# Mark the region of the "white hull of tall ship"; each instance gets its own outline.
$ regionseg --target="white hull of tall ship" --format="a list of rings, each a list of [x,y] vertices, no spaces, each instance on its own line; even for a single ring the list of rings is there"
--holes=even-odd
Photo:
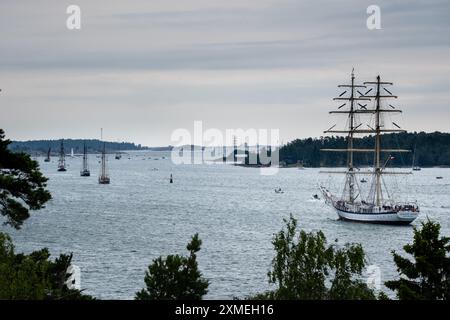
[[[382,224],[407,225],[411,223],[416,219],[418,215],[416,212],[406,211],[401,211],[381,212],[361,213],[345,211],[335,208],[336,211],[340,219],[348,221],[361,222],[367,223]]]
[[[354,204],[350,204],[338,199],[332,195],[330,191],[323,187],[321,187],[322,194],[327,202],[333,206],[337,213],[340,219],[347,221],[381,224],[407,225],[413,222],[419,216],[419,209],[416,203],[400,203],[393,206],[376,206],[360,203]]]

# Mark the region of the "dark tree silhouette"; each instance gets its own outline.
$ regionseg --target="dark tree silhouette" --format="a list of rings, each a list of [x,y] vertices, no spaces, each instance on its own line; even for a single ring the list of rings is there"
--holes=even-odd
[[[155,259],[149,267],[144,280],[147,287],[136,293],[136,300],[200,300],[206,294],[209,284],[208,280],[204,279],[198,268],[198,264],[196,258],[196,253],[200,250],[201,241],[196,233],[192,238],[191,242],[187,245],[187,249],[191,254],[187,257],[176,255],[170,255],[165,258],[161,257]]]
[[[434,166],[450,166],[450,133],[443,133],[439,132],[427,133],[423,132],[405,133],[382,134],[382,147],[388,149],[393,148],[410,149],[411,153],[393,154],[395,158],[390,164],[394,166],[412,166],[413,158],[416,165],[425,167]],[[346,138],[341,136],[329,136],[319,138],[297,139],[281,147],[280,152],[280,160],[289,165],[295,164],[301,161],[305,166],[316,167],[327,167],[345,166],[347,154],[344,152],[321,152],[320,149],[347,148],[347,143]],[[373,149],[375,144],[373,135],[354,139],[354,148]],[[354,160],[356,166],[365,166],[373,164],[373,155],[366,153],[354,153]],[[387,158],[389,154],[382,155]]]
[[[92,299],[92,297],[85,295],[79,290],[69,288],[66,283],[71,275],[67,272],[72,260],[72,255],[66,255],[62,254],[54,261],[49,260],[50,254],[47,249],[43,249],[27,254],[16,254],[10,237],[4,233],[0,233],[0,300],[67,300]]]
[[[5,138],[4,131],[0,128],[0,214],[7,218],[5,223],[10,225],[17,229],[19,229],[25,220],[29,218],[29,210],[35,210],[43,208],[44,205],[51,197],[50,193],[45,189],[47,179],[41,173],[37,162],[30,159],[29,155],[22,153],[13,153],[8,148],[10,141]]]
[[[385,285],[392,290],[396,291],[397,297],[401,300],[450,300],[450,238],[446,237],[440,237],[440,224],[428,220],[427,222],[423,223],[421,229],[414,227],[414,240],[412,244],[408,244],[404,246],[405,252],[413,257],[413,261],[403,257],[393,251],[394,260],[401,277],[397,280],[385,282]]]

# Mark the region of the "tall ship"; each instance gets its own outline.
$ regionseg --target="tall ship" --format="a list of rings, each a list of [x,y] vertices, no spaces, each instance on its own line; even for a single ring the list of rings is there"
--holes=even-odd
[[[98,180],[100,184],[109,184],[110,182],[110,178],[108,174],[107,175],[106,160],[106,155],[105,144],[104,142],[103,147],[101,159],[101,172]]]
[[[325,186],[319,186],[326,202],[334,208],[341,220],[371,223],[404,225],[409,224],[417,218],[420,210],[416,202],[398,202],[389,191],[384,176],[388,175],[411,174],[411,172],[389,170],[390,164],[394,158],[391,154],[410,152],[410,150],[385,148],[382,147],[382,137],[384,133],[392,133],[407,132],[395,123],[389,124],[383,116],[388,113],[397,113],[401,111],[385,100],[398,98],[392,94],[388,87],[394,83],[381,81],[380,75],[372,82],[365,82],[361,85],[355,84],[355,77],[352,71],[350,84],[339,85],[344,91],[338,97],[333,99],[342,103],[337,110],[329,112],[333,114],[340,114],[348,116],[347,125],[344,130],[337,130],[335,125],[323,133],[347,134],[347,149],[321,149],[326,152],[347,152],[347,166],[345,171],[321,171],[328,174],[345,174],[345,183],[341,195],[332,194]],[[356,167],[354,161],[354,153],[369,153],[374,155],[373,167],[365,170]],[[374,135],[374,147],[367,149],[354,147],[355,137],[358,134]],[[368,178],[369,191],[366,196],[363,195],[359,183],[358,174]],[[361,121],[368,116],[370,121]],[[374,107],[368,106],[371,101]]]
[[[47,153],[47,157],[43,160],[46,162],[50,162],[51,158],[50,159],[51,148],[49,148]]]
[[[60,152],[59,154],[58,167],[58,171],[62,172],[66,171],[65,154],[63,140],[61,140]]]
[[[83,150],[83,156],[82,169],[80,172],[80,176],[84,176],[85,177],[90,176],[90,172],[88,166],[87,150],[86,143],[84,143]]]

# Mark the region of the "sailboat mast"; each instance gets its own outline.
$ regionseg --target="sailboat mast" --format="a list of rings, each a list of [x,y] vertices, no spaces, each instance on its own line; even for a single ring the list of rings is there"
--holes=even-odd
[[[359,85],[355,84],[355,79],[354,70],[352,69],[350,84],[342,84],[337,86],[340,88],[345,88],[343,92],[337,97],[332,99],[336,101],[345,101],[342,105],[338,107],[338,110],[331,111],[330,113],[343,114],[348,114],[348,121],[346,130],[332,130],[337,125],[334,125],[323,133],[347,133],[347,148],[343,149],[321,149],[322,151],[335,152],[347,152],[347,170],[345,171],[346,177],[345,187],[342,194],[349,203],[354,203],[360,194],[356,192],[358,187],[355,182],[354,157],[354,152],[360,151],[360,149],[354,149],[354,135],[362,131],[357,129],[362,125],[356,123],[355,114],[366,111],[365,106],[359,103],[358,101],[370,101],[371,98],[363,97],[361,92],[356,89],[361,88],[366,88],[366,85]],[[339,110],[345,106],[347,106],[349,110]],[[358,109],[358,106],[354,104],[357,103],[362,109]],[[357,96],[358,92],[361,96]]]
[[[375,99],[376,99],[375,122],[375,163],[376,185],[376,206],[380,206],[382,197],[381,190],[381,169],[380,158],[381,142],[380,125],[381,127],[380,118],[380,77],[378,74],[377,79],[377,90]]]
[[[105,154],[105,142],[104,142],[102,154],[102,172],[101,176],[104,177],[106,176],[106,171]]]
[[[59,165],[63,167],[64,165],[65,167],[65,153],[64,149],[63,140],[61,140],[60,154]]]
[[[352,69],[351,80],[351,92],[350,101],[349,124],[348,147],[348,160],[347,158],[348,164],[347,163],[349,175],[348,173],[349,193],[349,201],[352,203],[354,200],[354,183],[353,160],[353,146],[354,124],[354,97],[355,91],[354,93],[355,86],[354,81],[355,79],[354,72]]]
[[[83,154],[83,170],[87,170],[88,169],[87,166],[87,154],[86,143],[84,143]]]

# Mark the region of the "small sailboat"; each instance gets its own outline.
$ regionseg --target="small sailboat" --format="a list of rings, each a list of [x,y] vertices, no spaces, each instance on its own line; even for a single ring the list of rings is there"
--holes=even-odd
[[[362,183],[367,183],[367,179],[363,178],[359,181]]]
[[[120,153],[116,153],[115,158],[116,160],[120,160],[121,158],[121,154]]]
[[[90,176],[90,172],[88,168],[88,167],[87,148],[85,143],[84,142],[83,153],[83,158],[82,169],[80,172],[80,176],[86,177]]]
[[[171,173],[170,176],[170,183],[173,183],[173,177]]]
[[[98,180],[99,182],[99,184],[109,184],[110,182],[110,178],[107,173],[106,164],[106,157],[105,144],[104,142],[103,147],[101,159],[101,172]]]
[[[421,170],[420,166],[417,166],[416,163],[416,148],[414,148],[413,158],[413,162],[412,169],[414,171],[421,171]]]
[[[47,156],[44,160],[44,162],[50,162],[50,156],[51,148],[49,148],[47,154]]]
[[[71,150],[71,158],[74,158],[74,151],[72,147]]]
[[[385,162],[381,158],[382,153],[409,152],[410,150],[393,149],[381,148],[382,133],[391,132],[405,132],[397,124],[392,123],[396,128],[390,129],[381,116],[388,112],[402,112],[391,105],[382,103],[387,98],[397,98],[386,87],[393,84],[389,82],[382,82],[378,75],[375,82],[364,82],[364,85],[356,85],[354,75],[352,70],[351,84],[338,85],[346,90],[334,99],[343,102],[338,109],[329,113],[345,114],[348,118],[346,130],[334,130],[335,124],[324,133],[347,133],[347,149],[322,149],[322,151],[341,151],[347,153],[347,167],[345,171],[324,171],[324,173],[342,173],[346,176],[344,189],[341,196],[335,195],[323,186],[320,187],[326,202],[334,208],[341,220],[371,223],[407,225],[414,221],[419,216],[419,208],[416,202],[400,202],[394,199],[391,194],[386,188],[386,182],[383,177],[387,175],[407,174],[411,172],[398,172],[385,168],[395,158],[389,154]],[[366,172],[355,170],[353,159],[353,152],[364,152],[375,153],[373,169]],[[373,149],[354,148],[354,134],[374,134],[375,144]],[[373,176],[369,194],[364,198],[355,180],[357,174],[365,174]],[[367,128],[363,126],[364,115],[370,116],[374,123],[366,124]],[[369,101],[374,101],[374,108],[368,107]],[[369,87],[365,93],[358,91]],[[374,95],[368,95],[370,91],[374,91]],[[348,109],[341,109],[346,105]]]
[[[65,154],[63,140],[61,140],[60,152],[59,156],[58,165],[58,169],[56,169],[60,172],[64,172],[67,171],[66,168],[65,158]]]

